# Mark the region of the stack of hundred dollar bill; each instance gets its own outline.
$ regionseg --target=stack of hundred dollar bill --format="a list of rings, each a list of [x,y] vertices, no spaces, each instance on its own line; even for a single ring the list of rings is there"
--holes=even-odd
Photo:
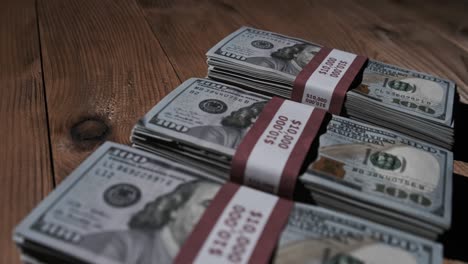
[[[452,152],[440,147],[414,139],[403,134],[342,117],[333,116],[327,124],[322,124],[322,129],[325,133],[316,139],[314,149],[317,155],[300,180],[308,189],[318,204],[354,214],[387,225],[430,238],[434,238],[450,227],[453,160]],[[225,179],[229,178],[231,161],[239,144],[271,97],[208,79],[191,78],[183,83],[151,109],[136,125],[132,131],[131,140],[135,147],[155,153],[175,161],[190,165]]]
[[[220,188],[222,181],[198,170],[130,147],[112,143],[106,143],[85,161],[24,219],[14,232],[14,238],[21,251],[22,259],[27,264],[54,263],[145,264],[153,263],[164,264],[171,263]],[[442,263],[442,246],[434,242],[391,228],[345,214],[309,205],[295,203],[286,226],[282,231],[272,258],[273,263],[323,263],[436,264]]]
[[[349,90],[343,108],[343,114],[353,119],[360,120],[397,131],[448,149],[452,148],[454,140],[453,106],[456,89],[455,82],[441,78],[373,60],[369,60],[368,65],[365,67],[361,84]],[[322,47],[307,41],[270,32],[246,27],[243,27],[222,40],[207,52],[208,77],[272,95],[290,98],[296,76]]]

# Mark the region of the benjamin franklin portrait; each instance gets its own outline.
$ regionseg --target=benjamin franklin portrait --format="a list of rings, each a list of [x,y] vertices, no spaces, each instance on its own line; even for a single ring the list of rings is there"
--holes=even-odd
[[[284,47],[279,49],[272,53],[270,57],[251,57],[246,59],[246,62],[280,71],[289,74],[296,76],[310,61],[320,50],[320,47],[308,44],[295,44],[295,45]]]
[[[147,264],[154,263],[167,264],[171,263],[181,247],[220,188],[219,184],[207,181],[192,181],[180,185],[173,191],[164,195],[156,197],[153,201],[148,202],[144,207],[130,218],[127,230],[121,230],[109,231],[88,235],[80,242],[80,246],[93,252],[100,257],[105,257],[123,264]]]

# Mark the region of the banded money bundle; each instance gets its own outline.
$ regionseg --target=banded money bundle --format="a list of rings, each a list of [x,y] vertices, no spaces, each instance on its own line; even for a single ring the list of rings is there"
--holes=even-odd
[[[243,27],[222,40],[207,52],[208,74],[210,78],[253,90],[288,98],[321,107],[331,100],[326,92],[324,96],[306,95],[301,89],[318,85],[341,85],[322,79],[323,74],[330,74],[334,78],[354,67],[346,64],[346,58],[355,58],[354,54],[333,50],[345,57],[320,56],[324,48],[311,42],[266,31]],[[363,65],[353,81],[348,81],[344,90],[348,89],[344,103],[334,114],[340,113],[353,119],[360,120],[397,131],[448,149],[452,148],[454,139],[453,130],[453,106],[456,89],[455,83],[449,80],[369,59],[367,65]],[[316,71],[310,71],[315,67]]]
[[[113,143],[105,143],[85,161],[22,221],[13,234],[26,263],[111,263],[115,264],[168,263],[190,263],[183,260],[192,259],[191,263],[266,263],[269,259],[274,263],[396,263],[406,264],[442,263],[442,245],[400,231],[344,214],[313,206],[291,202],[245,187],[236,187],[234,194],[228,201],[222,200],[230,195],[222,190],[229,190],[234,184],[224,184],[215,177],[186,166],[149,153]],[[271,200],[274,208],[281,204],[288,204],[288,214],[279,217],[285,220],[280,226],[272,216],[284,209],[267,213],[265,208],[252,205]],[[244,198],[256,195],[263,198],[245,202]],[[202,244],[195,244],[195,252],[192,241],[202,240]],[[220,215],[210,218],[218,210]]]
[[[310,191],[311,195],[319,204],[362,216],[377,222],[430,238],[435,237],[450,227],[453,160],[451,152],[437,146],[417,140],[396,132],[334,115],[328,123],[318,124],[325,132],[306,148],[311,148],[304,164],[309,160],[307,172],[300,177],[300,181]],[[161,101],[138,122],[132,131],[131,140],[135,147],[152,152],[181,163],[190,165],[218,176],[224,179],[232,178],[233,162],[243,141],[255,126],[270,97],[211,80],[193,78],[183,83]],[[277,139],[285,142],[295,134],[293,123],[282,122],[280,117],[265,137],[264,143]],[[269,150],[258,153],[264,161],[260,170],[269,171],[269,175],[275,174],[278,162],[266,158],[272,155]],[[319,154],[313,158],[314,152]]]

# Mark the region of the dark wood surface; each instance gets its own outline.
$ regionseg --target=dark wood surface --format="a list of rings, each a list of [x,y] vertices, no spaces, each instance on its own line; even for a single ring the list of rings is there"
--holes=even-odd
[[[0,119],[2,123],[0,131],[0,263],[18,263],[18,253],[12,241],[12,229],[28,212],[34,208],[37,204],[53,187],[53,171],[51,167],[50,151],[50,145],[47,122],[46,102],[44,96],[44,87],[41,72],[40,48],[37,30],[37,18],[35,10],[35,2],[30,0],[20,0],[2,4],[0,10]]]
[[[270,30],[365,55],[385,62],[452,79],[457,82],[462,104],[468,102],[468,6],[466,1],[418,1],[387,0],[381,1],[359,0],[355,1],[297,0],[290,1],[270,0],[102,0],[98,1],[86,0],[65,1],[57,0],[18,0],[1,2],[0,15],[0,117],[3,125],[0,129],[0,263],[19,263],[18,253],[11,239],[12,228],[44,197],[99,145],[106,140],[128,144],[130,131],[135,122],[165,95],[187,78],[205,76],[207,69],[205,52],[225,36],[243,25]],[[468,172],[464,148],[460,147],[454,171],[465,180]],[[464,243],[464,241],[451,241],[450,246]],[[460,138],[466,129],[457,129]],[[463,138],[457,144],[462,147]]]

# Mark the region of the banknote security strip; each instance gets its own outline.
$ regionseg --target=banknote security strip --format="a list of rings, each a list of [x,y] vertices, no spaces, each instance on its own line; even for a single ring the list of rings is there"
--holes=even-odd
[[[297,76],[294,82],[291,98],[294,101],[300,102],[324,109],[333,114],[339,115],[343,106],[346,93],[356,80],[362,78],[362,74],[368,58],[364,56],[354,54],[336,49],[332,49],[324,46],[303,69]]]
[[[293,202],[243,186],[228,182],[221,188],[184,244],[174,262],[175,264],[191,263],[267,263],[271,256],[277,241],[288,221],[289,215],[293,207]]]
[[[279,98],[275,96],[266,106],[237,149],[232,161],[231,172],[231,180],[235,182],[249,186],[287,198],[292,198],[296,181],[301,167],[312,143],[316,137],[326,113],[324,110],[311,106]]]

